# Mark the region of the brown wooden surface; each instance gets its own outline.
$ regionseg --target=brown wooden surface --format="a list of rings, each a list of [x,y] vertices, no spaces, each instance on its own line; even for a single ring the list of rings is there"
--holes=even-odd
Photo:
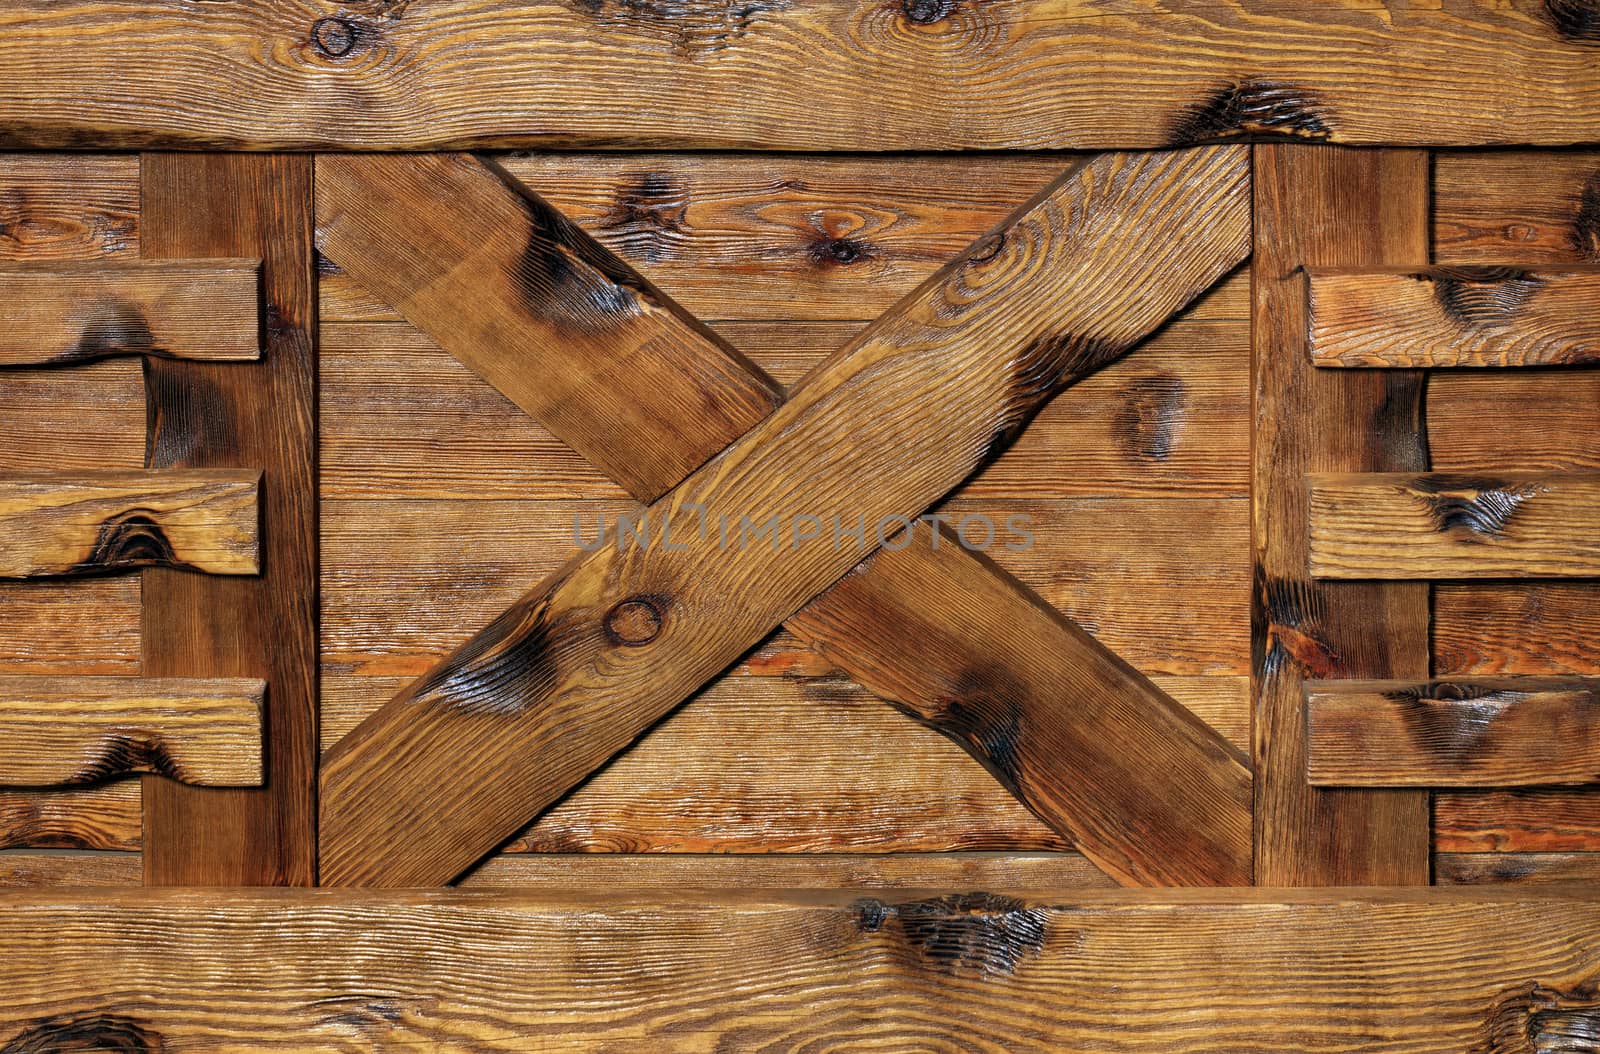
[[[1486,151],[1439,151],[1435,154],[1434,241],[1436,263],[1448,265],[1502,264],[1515,261],[1536,264],[1600,263],[1600,149],[1581,149],[1558,151],[1513,149]]]
[[[0,676],[0,784],[23,787],[92,783],[134,773],[153,773],[188,784],[211,786],[254,786],[262,781],[262,709],[265,686],[261,681],[116,678],[51,678]]]
[[[10,265],[0,269],[0,366],[71,363],[124,354],[147,354],[178,358],[223,361],[251,360],[259,357],[259,274],[255,260],[205,262],[45,263]]]
[[[1490,475],[1371,473],[1312,476],[1309,516],[1310,567],[1314,577],[1342,579],[1399,579],[1589,577],[1600,575],[1600,474],[1552,474],[1506,471]]]
[[[0,849],[137,850],[141,842],[141,797],[139,781],[130,780],[89,787],[33,792],[0,788]]]
[[[1475,852],[1589,852],[1600,843],[1600,787],[1580,788],[1528,788],[1479,792],[1440,792],[1435,799],[1435,822],[1437,846],[1440,851]]]
[[[63,887],[139,886],[142,880],[142,863],[139,853],[65,850],[61,851],[22,851],[0,852],[0,889],[18,889]]]
[[[1366,892],[1071,890],[1069,896],[1017,898],[996,894],[717,891],[683,893],[664,901],[659,892],[64,890],[0,894],[0,923],[12,953],[0,959],[0,1039],[19,1050],[118,1043],[180,1053],[220,1047],[263,1050],[342,1046],[447,1050],[833,1048],[964,1045],[1003,1051],[1120,1050],[1181,1054],[1224,1049],[1347,1052],[1378,1047],[1400,1054],[1584,1049],[1597,1012],[1590,982],[1600,950],[1600,907],[1582,891],[1475,889]]]
[[[1560,144],[1600,140],[1600,78],[1593,65],[1594,12],[1583,0],[1466,1],[1446,9],[1348,1],[1307,7],[1282,0],[1254,0],[1230,6],[1138,0],[1107,9],[1054,0],[972,9],[954,4],[866,6],[840,1],[730,9],[495,4],[477,0],[338,9],[250,5],[216,10],[110,8],[87,0],[16,0],[0,56],[0,112],[6,145],[87,147],[432,148],[574,144],[853,150],[1164,147],[1251,133],[1363,144]],[[1506,81],[1521,70],[1538,78],[1536,91]]]
[[[1600,270],[1550,271],[1505,266],[1437,268],[1420,271],[1312,272],[1309,277],[1310,349],[1316,365],[1335,367],[1503,367],[1600,364]]]
[[[1410,791],[1315,790],[1305,782],[1304,678],[1429,676],[1429,587],[1312,582],[1306,570],[1306,475],[1320,470],[1427,469],[1426,437],[1421,436],[1423,380],[1413,371],[1318,372],[1305,353],[1305,267],[1415,266],[1428,262],[1428,160],[1425,152],[1370,152],[1259,144],[1255,152],[1255,254],[1253,262],[1255,317],[1254,484],[1253,505],[1256,879],[1266,885],[1425,884],[1429,877],[1428,796]]]
[[[1440,853],[1435,856],[1435,881],[1437,885],[1497,885],[1501,884],[1578,886],[1600,882],[1600,852],[1579,852],[1575,853]]]
[[[0,478],[0,577],[27,578],[100,573],[146,567],[169,567],[217,575],[252,575],[259,572],[260,473],[236,470],[191,470],[155,472],[107,472]]]
[[[1112,156],[1079,170],[996,237],[955,262],[803,383],[785,406],[658,504],[655,510],[688,545],[682,560],[663,548],[624,552],[607,548],[569,565],[546,594],[532,594],[448,664],[359,728],[324,760],[323,829],[325,860],[341,862],[323,874],[391,883],[446,878],[508,834],[503,815],[535,812],[606,757],[853,564],[851,551],[813,545],[784,557],[753,547],[712,562],[713,540],[694,537],[700,504],[711,514],[758,523],[802,509],[876,522],[899,507],[918,508],[955,484],[1022,423],[1056,386],[1110,360],[1237,263],[1246,250],[1244,231],[1233,228],[1245,178],[1239,150],[1218,150],[1140,160]],[[529,701],[550,692],[603,653],[612,687],[626,683],[639,704],[605,736],[593,719],[586,724],[593,748],[588,766],[568,744],[561,768],[542,767],[542,790],[495,784],[462,790],[445,803],[436,784],[428,790],[441,815],[428,843],[404,847],[405,867],[385,866],[361,832],[402,803],[393,786],[396,759],[406,755],[405,783],[428,768],[416,762],[423,749],[483,762],[485,733],[504,743],[511,713],[528,726]],[[665,663],[648,644],[607,648],[593,617],[631,599],[670,619],[661,641],[692,641]],[[1040,268],[1037,255],[1102,244],[1116,245],[1122,282],[1146,285],[1139,300],[1114,321],[1103,312],[1116,293],[1101,286],[1106,272],[1070,255],[1073,267]],[[853,429],[850,448],[895,450],[917,468],[886,483],[867,471],[841,476],[832,451],[842,422]],[[994,374],[994,362],[974,361],[953,389],[949,357],[934,365],[931,352],[985,328],[993,344],[1019,357]],[[532,698],[495,690],[506,662],[517,668],[530,632],[543,642],[534,653]],[[1175,218],[1189,225],[1185,248],[1157,240]],[[1002,307],[1054,303],[1056,317],[1038,320]],[[525,765],[538,755],[519,734],[523,749],[500,764]],[[643,662],[652,676],[622,680],[617,672]],[[551,729],[559,710],[539,707],[538,724]],[[461,730],[449,739],[427,728],[439,720]],[[1057,226],[1071,214],[1071,237],[1062,242]],[[558,662],[552,643],[574,652]],[[630,585],[620,590],[616,577],[625,567]],[[937,409],[926,402],[941,387]]]
[[[1314,786],[1478,787],[1600,782],[1600,679],[1524,677],[1419,681],[1325,681],[1308,683],[1308,778]]]
[[[268,681],[266,786],[260,790],[192,788],[156,778],[144,780],[144,861],[148,884],[312,884],[315,879],[315,784],[317,677],[317,500],[315,476],[315,382],[311,159],[300,155],[149,155],[143,157],[142,253],[151,258],[260,257],[267,337],[261,363],[193,363],[146,359],[146,379],[151,411],[148,457],[151,468],[248,466],[264,470],[263,576],[251,579],[204,579],[161,570],[144,573],[143,673],[152,677],[257,677]]]

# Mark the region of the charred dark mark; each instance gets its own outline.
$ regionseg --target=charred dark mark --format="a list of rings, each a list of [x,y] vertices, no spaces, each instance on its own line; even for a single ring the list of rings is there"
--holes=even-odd
[[[164,354],[163,349],[158,348],[147,321],[137,306],[127,301],[113,298],[100,301],[93,306],[80,332],[78,342],[54,358],[55,362],[70,362],[96,359],[125,354]]]
[[[364,1034],[389,1035],[392,1029],[403,1017],[402,1007],[391,999],[380,995],[355,994],[344,996],[335,996],[317,1000],[311,1004],[311,1009],[319,1014],[318,1025],[353,1029]]]
[[[900,936],[932,967],[950,974],[986,976],[1014,974],[1026,957],[1038,953],[1044,945],[1048,927],[1046,913],[1007,896],[976,892],[888,906],[875,899],[862,899],[852,907],[858,932],[872,934],[886,931]]]
[[[70,785],[81,785],[99,783],[121,775],[137,772],[150,772],[175,780],[182,780],[183,773],[162,743],[119,733],[105,739],[98,755],[84,764],[66,783]]]
[[[847,266],[870,259],[875,253],[869,244],[850,237],[828,237],[824,236],[813,242],[808,251],[812,260],[820,266]]]
[[[1268,676],[1289,669],[1308,679],[1334,676],[1344,664],[1343,656],[1326,638],[1312,586],[1308,582],[1265,576],[1258,571],[1256,581],[1256,603],[1253,613],[1256,667]]]
[[[955,8],[955,0],[902,0],[902,11],[907,20],[918,25],[931,25],[947,19]]]
[[[641,296],[649,296],[644,280],[560,213],[535,195],[525,193],[528,239],[514,274],[524,301],[532,312],[552,323],[591,331],[603,328],[638,313]]]
[[[100,1052],[104,1054],[157,1054],[165,1048],[161,1035],[134,1018],[110,1013],[100,1013],[74,1016],[62,1015],[41,1020],[9,1040],[0,1050],[0,1054],[71,1054],[75,1052]]]
[[[1569,990],[1544,986],[1536,982],[1512,989],[1496,1001],[1485,1020],[1478,1039],[1469,1054],[1590,1054],[1600,1048],[1600,993],[1592,982]]]
[[[1043,335],[1029,343],[1011,362],[1011,379],[1003,410],[989,441],[983,460],[991,460],[1014,440],[1032,417],[1063,384],[1078,380],[1115,359],[1127,350],[1128,342],[1071,333],[1056,333]]]
[[[1168,142],[1175,147],[1235,138],[1323,140],[1331,135],[1327,112],[1313,93],[1287,85],[1256,79],[1248,79],[1224,85],[1209,98],[1179,114],[1168,135]]]
[[[761,17],[790,9],[790,0],[619,0],[570,0],[574,9],[604,28],[629,34],[657,43],[683,58],[700,58],[720,51],[741,39]]]
[[[1509,268],[1458,268],[1438,269],[1413,276],[1417,280],[1431,283],[1434,295],[1443,311],[1452,321],[1464,327],[1510,323],[1544,282],[1526,271]]]
[[[1436,531],[1467,540],[1494,538],[1502,534],[1519,508],[1531,498],[1543,492],[1544,488],[1536,484],[1513,484],[1486,478],[1446,475],[1416,477],[1408,486],[1408,491],[1425,506]]]
[[[86,573],[135,567],[156,566],[183,567],[184,563],[178,559],[173,547],[149,509],[131,509],[101,523],[88,555],[69,570],[74,573]]]
[[[1425,752],[1436,752],[1460,763],[1468,762],[1478,754],[1491,734],[1495,723],[1523,695],[1476,688],[1465,685],[1422,686],[1384,694],[1397,704],[1410,736]],[[1455,698],[1449,694],[1452,689],[1458,694]]]
[[[331,58],[342,58],[351,53],[362,40],[363,36],[372,32],[367,26],[349,19],[325,16],[312,24],[309,40],[319,53]]]
[[[1113,430],[1119,446],[1133,458],[1160,462],[1170,456],[1175,438],[1182,424],[1186,403],[1186,386],[1177,375],[1162,372],[1142,377],[1128,384],[1121,393],[1122,403],[1114,418]]]
[[[660,594],[639,594],[620,602],[612,607],[603,620],[604,632],[612,644],[619,646],[638,647],[654,641],[661,634],[670,605],[670,599]]]
[[[408,697],[413,704],[440,706],[465,713],[499,715],[517,713],[541,700],[554,687],[558,673],[557,629],[551,625],[546,602],[524,600],[503,611],[489,626],[416,683]]]
[[[930,714],[922,715],[936,728],[967,746],[1000,782],[1015,792],[1021,786],[1022,770],[1021,756],[1025,733],[1022,701],[1026,691],[1021,682],[1002,666],[986,665],[965,669],[955,680]]]
[[[616,202],[600,222],[601,229],[612,233],[623,252],[653,264],[671,256],[686,236],[687,189],[679,180],[664,174],[647,172],[634,177],[618,191]]]
[[[1581,258],[1587,261],[1600,262],[1600,169],[1590,175],[1580,193],[1571,233],[1571,244]]]
[[[231,454],[236,435],[229,394],[210,379],[198,372],[147,358],[144,369],[147,413],[147,466],[154,469],[209,463]]]
[[[1600,0],[1546,0],[1546,10],[1553,25],[1562,38],[1579,43],[1600,43]]]

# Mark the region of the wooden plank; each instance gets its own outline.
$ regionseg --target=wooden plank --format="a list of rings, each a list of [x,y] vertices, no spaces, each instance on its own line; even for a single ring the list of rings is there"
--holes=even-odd
[[[1600,850],[1600,788],[1589,787],[1581,789],[1520,789],[1482,792],[1440,792],[1435,802],[1437,847],[1441,851],[1470,852],[1579,852]]]
[[[1309,280],[1310,350],[1316,365],[1332,367],[1512,367],[1591,364],[1600,362],[1600,269],[1547,271],[1515,267],[1455,267],[1413,271],[1310,272]]]
[[[1398,1054],[1457,1054],[1465,1050],[1580,1050],[1598,1023],[1592,983],[1600,958],[1600,909],[1590,892],[1547,888],[1313,892],[1234,890],[1181,894],[1079,889],[1035,898],[936,890],[863,897],[857,891],[719,891],[662,897],[653,891],[572,894],[509,891],[95,890],[12,891],[0,895],[0,924],[12,953],[0,960],[0,1039],[16,1050],[137,1044],[174,1053],[220,1048],[264,1051],[348,1046],[449,1051],[798,1048],[867,1049],[916,1037],[972,1036],[1005,1051],[1112,1050],[1169,1054],[1284,1048],[1319,1054],[1378,1048]]]
[[[10,476],[113,469],[136,470],[143,466],[146,425],[146,411],[141,364],[134,360],[110,360],[75,366],[69,378],[53,368],[8,368],[0,377],[0,472]]]
[[[1464,474],[1496,473],[1514,464],[1524,470],[1544,472],[1600,471],[1600,370],[1576,368],[1508,372],[1443,371],[1430,375],[1428,403],[1428,433],[1435,470]],[[1509,434],[1516,436],[1514,446],[1506,441]]]
[[[246,579],[209,579],[162,570],[144,572],[143,674],[152,677],[252,677],[268,681],[266,784],[262,789],[193,788],[153,777],[145,778],[144,865],[148,884],[311,884],[315,879],[315,788],[317,673],[317,497],[315,475],[315,303],[312,267],[312,160],[302,155],[145,155],[143,164],[142,251],[149,258],[260,257],[266,336],[260,363],[200,363],[145,359],[151,426],[148,463],[152,468],[248,466],[264,469],[268,483],[262,506],[264,576]]]
[[[222,11],[121,11],[82,0],[18,0],[9,12],[0,68],[5,145],[33,147],[332,149],[418,149],[569,145],[832,150],[1167,147],[1245,134],[1371,145],[1565,144],[1600,140],[1600,79],[1593,68],[1593,13],[1584,3],[1461,3],[1448,9],[1351,1],[1307,7],[1282,0],[1171,5],[1139,0],[1107,10],[1068,0],[1043,0],[974,11],[948,4],[877,9],[837,0],[797,6],[664,10],[564,5],[488,6],[473,0],[444,0],[418,12],[394,6],[337,13],[250,5]],[[1504,88],[1507,71],[1538,70],[1537,93]],[[825,119],[815,110],[816,99],[832,101]]]
[[[228,261],[92,263],[46,263],[11,265],[0,270],[0,366],[74,363],[117,355],[134,354],[215,361],[245,361],[259,358],[259,266],[255,260]]]
[[[0,789],[0,849],[138,850],[141,840],[141,796],[139,782],[130,780],[89,787],[32,792]]]
[[[1264,885],[1423,884],[1428,881],[1428,799],[1425,793],[1388,790],[1321,790],[1305,782],[1305,720],[1302,681],[1309,678],[1429,677],[1429,587],[1313,582],[1306,571],[1306,476],[1317,470],[1427,469],[1421,414],[1424,381],[1415,371],[1319,372],[1306,354],[1304,267],[1416,266],[1428,262],[1428,160],[1425,152],[1365,152],[1272,145],[1255,146],[1254,362],[1253,623],[1254,648],[1256,881]]]
[[[1108,156],[1072,173],[1000,235],[976,246],[812,375],[783,407],[656,505],[652,514],[688,547],[604,548],[574,563],[504,614],[453,658],[358,728],[324,759],[322,826],[325,882],[401,884],[448,880],[629,741],[856,563],[864,548],[800,543],[784,554],[762,545],[721,552],[713,531],[695,538],[702,513],[713,523],[760,524],[796,513],[874,524],[937,499],[1012,435],[1059,385],[1115,358],[1237,263],[1248,250],[1244,220],[1248,175],[1242,150],[1220,149],[1140,157]],[[415,844],[370,845],[373,831],[420,808],[432,811],[437,823]],[[1209,829],[1188,833],[1230,852],[1231,799],[1225,792],[1213,804]],[[902,469],[886,482],[853,455],[832,462],[848,450],[895,450]],[[583,750],[567,736],[555,764],[538,749],[541,736],[568,726],[569,714],[586,728]],[[1079,847],[1103,866],[1119,868],[1123,845],[1102,847],[1086,837]],[[616,622],[625,611],[649,615],[639,635]],[[1157,699],[1142,718],[1159,722],[1171,717]],[[602,678],[572,676],[595,661],[609,671]],[[1023,304],[1049,306],[1048,319],[1013,310]],[[1114,245],[1115,267],[1086,249]],[[988,339],[980,352],[963,338],[981,329]],[[428,805],[404,803],[427,782]],[[606,696],[603,721],[585,700]],[[848,445],[836,439],[842,421],[854,432]],[[1218,783],[1247,778],[1237,764]],[[1172,865],[1187,867],[1194,857],[1174,853]],[[663,659],[663,645],[692,640]],[[1132,691],[1145,688],[1135,674],[1124,678]]]
[[[1540,784],[1579,784],[1600,781],[1600,679],[1508,677],[1425,681],[1328,681],[1308,683],[1308,780],[1315,786],[1489,787]]]
[[[136,255],[139,241],[139,159],[125,154],[52,153],[0,153],[0,261],[88,260]]]
[[[1600,656],[1593,645],[1600,636],[1600,606],[1596,606],[1593,582],[1557,582],[1530,586],[1497,583],[1443,584],[1436,587],[1436,672],[1443,676],[1518,674],[1600,674]]]
[[[0,635],[0,659],[9,673],[37,675],[137,675],[140,667],[140,583],[137,577],[109,577],[0,583],[4,588],[5,633]],[[85,619],[86,612],[94,612],[94,618]]]
[[[1565,884],[1588,884],[1589,888],[1600,882],[1600,852],[1582,853],[1440,853],[1435,856],[1436,884],[1443,886],[1515,883],[1521,885]]]
[[[470,156],[441,154],[426,157],[324,156],[317,164],[317,242],[322,253],[425,330],[430,336],[640,500],[650,501],[763,419],[779,401],[777,384],[636,274],[620,269],[567,219],[531,193],[521,195],[489,168]],[[564,358],[565,369],[529,370],[530,354]],[[617,356],[618,344],[652,352]]]
[[[85,574],[150,567],[178,568],[218,575],[251,575],[259,572],[260,473],[233,469],[151,472],[116,472],[0,478],[0,577],[23,578]]]
[[[133,773],[155,773],[184,783],[212,786],[254,786],[262,781],[262,710],[266,685],[261,681],[118,678],[51,678],[0,676],[0,785],[28,787],[93,783]]]
[[[138,853],[73,851],[41,852],[0,852],[0,888],[53,888],[66,886],[93,887],[137,886],[141,884],[143,866]]]
[[[1434,249],[1438,263],[1450,265],[1518,260],[1536,264],[1600,263],[1600,150],[1553,150],[1439,151],[1435,156],[1434,207]]]
[[[1509,471],[1484,476],[1377,472],[1313,476],[1311,483],[1309,528],[1311,572],[1318,578],[1373,579],[1587,577],[1600,573],[1600,474],[1550,474]]]

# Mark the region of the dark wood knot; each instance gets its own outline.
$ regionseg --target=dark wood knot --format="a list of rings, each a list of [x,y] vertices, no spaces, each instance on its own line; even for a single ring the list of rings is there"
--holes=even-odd
[[[921,26],[936,23],[948,17],[953,7],[952,0],[903,0],[903,12],[908,21]]]
[[[342,18],[326,17],[319,20],[313,24],[311,34],[312,43],[323,54],[334,58],[343,57],[353,49],[359,37],[359,30],[354,24]]]
[[[607,636],[613,644],[621,646],[641,646],[649,643],[658,637],[664,625],[664,605],[658,598],[641,596],[627,599],[616,604],[605,616],[604,627]]]

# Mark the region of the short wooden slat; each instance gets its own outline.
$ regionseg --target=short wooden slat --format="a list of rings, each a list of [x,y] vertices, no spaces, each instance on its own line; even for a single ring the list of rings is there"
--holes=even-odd
[[[68,851],[14,851],[0,852],[0,889],[138,886],[142,879],[142,861],[138,852]]]
[[[1481,787],[1600,782],[1600,678],[1504,677],[1426,681],[1325,681],[1308,683],[1308,778],[1314,786]]]
[[[129,780],[89,786],[35,792],[0,789],[0,849],[137,850],[141,842],[141,782]]]
[[[875,150],[994,148],[1151,148],[1250,134],[1363,144],[1565,144],[1600,141],[1600,78],[1594,73],[1594,12],[1583,0],[1507,4],[1476,0],[1446,6],[1253,0],[1232,4],[1136,0],[1110,7],[1057,0],[1032,0],[998,7],[940,2],[882,5],[842,1],[669,7],[599,4],[486,5],[479,0],[334,8],[253,4],[127,10],[86,0],[12,0],[0,55],[2,143],[32,147],[403,149],[568,145]],[[1526,70],[1537,91],[1510,78]]]
[[[70,475],[0,478],[0,577],[25,578],[83,574],[161,566],[222,575],[251,575],[259,572],[260,472],[235,470],[188,470],[164,472],[111,471]]]
[[[275,890],[30,890],[1,893],[0,1042],[13,1049],[276,1050],[586,1051],[833,1050],[947,1046],[946,1037],[973,1037],[970,1046],[1030,1054],[1064,1050],[1167,1054],[1292,1050],[1306,1054],[1587,1051],[1600,1022],[1593,982],[1600,969],[1600,905],[1588,891],[1541,889],[1142,892],[1078,889],[1021,897],[960,891],[825,891],[610,892]]]
[[[7,266],[0,270],[0,366],[41,364],[56,365],[130,354],[218,361],[247,361],[260,357],[259,263],[248,260],[165,262],[48,263]]]
[[[0,786],[49,786],[94,783],[133,773],[152,773],[197,786],[254,786],[262,781],[262,710],[265,682],[240,679],[228,680],[0,677]]]
[[[1501,267],[1497,268],[1441,268],[1412,272],[1311,272],[1309,279],[1310,347],[1314,362],[1327,367],[1509,367],[1600,364],[1600,269],[1545,271]]]
[[[1450,265],[1515,260],[1560,268],[1576,262],[1600,264],[1600,149],[1553,150],[1436,151],[1434,155],[1434,262]]]
[[[1600,852],[1576,852],[1572,853],[1437,853],[1434,858],[1435,882],[1439,886],[1514,885],[1586,885],[1590,890],[1600,884]]]
[[[1575,852],[1600,851],[1600,785],[1581,788],[1526,788],[1480,791],[1440,791],[1435,797],[1435,836],[1437,850],[1457,852]]]
[[[1309,518],[1311,571],[1318,578],[1406,580],[1410,579],[1588,577],[1600,575],[1600,473],[1502,473],[1490,475],[1367,473],[1316,476],[1312,481]]]
[[[1003,233],[973,247],[800,385],[787,404],[651,509],[687,547],[590,553],[509,610],[454,657],[361,725],[325,757],[323,771],[323,881],[399,885],[449,880],[856,564],[862,550],[823,542],[777,553],[762,544],[726,551],[714,531],[698,535],[699,514],[760,523],[801,510],[850,523],[919,508],[948,491],[1021,426],[1058,385],[1112,360],[1238,263],[1248,250],[1246,154],[1236,147],[1138,157],[1107,156],[1068,175]],[[1147,849],[1136,862],[1114,831],[1098,861],[1132,881],[1158,881],[1166,868],[1206,864],[1191,881],[1239,872],[1246,811],[1237,807],[1249,774],[1241,763],[1206,755],[1212,807],[1183,802],[1205,826],[1196,856]],[[998,742],[1008,724],[979,678],[927,684],[923,698],[954,700],[968,716],[967,740]],[[650,609],[660,627],[631,645],[606,619],[630,607]],[[426,812],[431,824],[407,845],[374,833]],[[1189,720],[1157,695],[1157,706],[1138,710],[1134,720]],[[1056,788],[1040,784],[1037,808],[1046,808]],[[892,449],[897,469],[873,467]],[[1130,669],[1122,679],[1136,690],[1144,683]]]

